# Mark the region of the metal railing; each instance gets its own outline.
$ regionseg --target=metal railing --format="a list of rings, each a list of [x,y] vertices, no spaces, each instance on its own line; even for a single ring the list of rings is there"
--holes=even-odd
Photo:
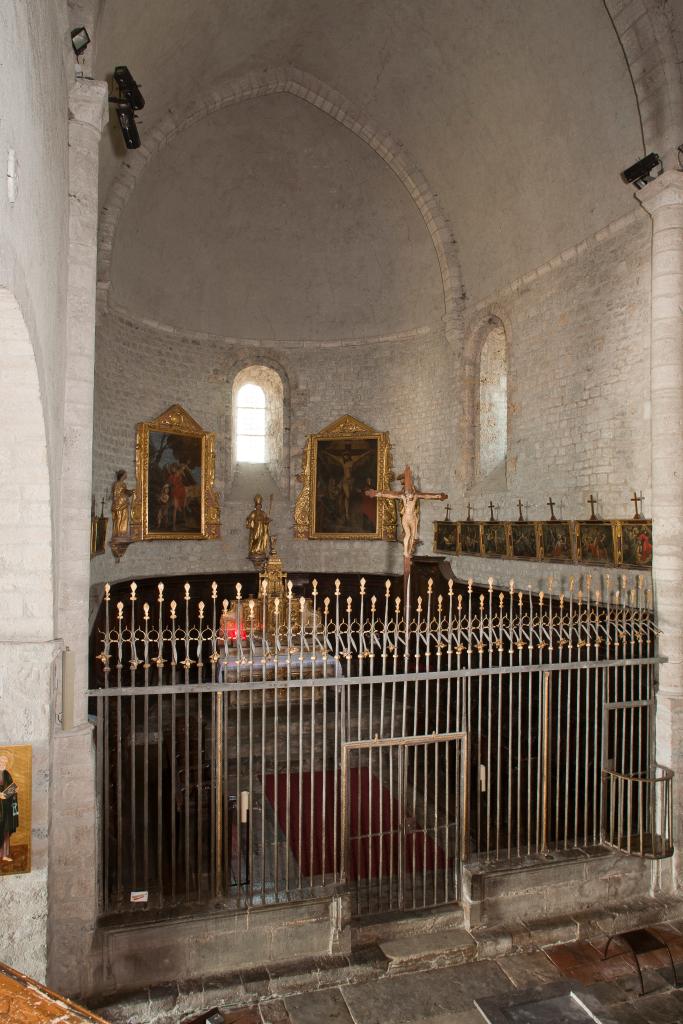
[[[453,585],[437,595],[430,580],[425,596],[405,603],[390,579],[372,595],[362,579],[356,597],[342,594],[339,582],[324,596],[314,580],[309,596],[295,596],[291,584],[276,597],[264,585],[257,598],[244,599],[239,583],[232,598],[221,599],[214,583],[208,601],[194,601],[188,584],[180,601],[166,601],[164,583],[140,609],[136,583],[112,611],[111,588],[105,587],[96,672],[89,694],[97,724],[97,761],[101,822],[103,911],[121,911],[140,899],[157,908],[212,903],[238,905],[307,898],[350,884],[357,912],[456,900],[463,859],[496,862],[597,845],[615,839],[609,821],[637,805],[644,821],[652,802],[643,786],[602,784],[604,771],[650,779],[652,775],[656,630],[648,594],[640,581],[634,591],[592,588],[589,577],[583,589],[535,594],[516,590]],[[626,850],[647,855],[645,843]]]
[[[650,859],[663,859],[673,855],[673,810],[672,795],[673,771],[654,764],[648,774],[625,775],[612,771],[604,771],[605,796],[604,801],[604,840],[605,844],[628,854]]]

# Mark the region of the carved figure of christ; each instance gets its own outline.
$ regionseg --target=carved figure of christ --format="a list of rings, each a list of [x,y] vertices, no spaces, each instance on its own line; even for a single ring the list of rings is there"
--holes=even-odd
[[[420,500],[439,500],[444,501],[448,499],[448,495],[442,492],[421,492],[416,490],[413,483],[411,467],[406,466],[404,472],[398,479],[403,483],[402,491],[378,491],[374,489],[369,489],[364,492],[366,496],[394,500],[400,503],[399,513],[403,534],[404,564],[404,580],[406,584],[409,576],[414,552],[417,545],[418,539],[420,508],[419,504]]]

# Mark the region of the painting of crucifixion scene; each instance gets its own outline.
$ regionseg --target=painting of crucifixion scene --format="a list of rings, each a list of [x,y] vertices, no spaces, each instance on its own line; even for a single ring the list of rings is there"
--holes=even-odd
[[[315,530],[316,534],[345,535],[375,535],[377,531],[377,500],[364,494],[367,489],[377,489],[378,457],[378,439],[371,437],[348,439],[319,439],[317,443],[317,466],[315,504]]]

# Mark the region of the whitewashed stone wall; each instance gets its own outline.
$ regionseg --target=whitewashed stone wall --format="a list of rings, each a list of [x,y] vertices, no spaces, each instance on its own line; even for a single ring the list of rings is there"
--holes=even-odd
[[[390,432],[396,473],[409,461],[422,488],[450,490],[454,481],[456,441],[454,397],[457,393],[458,366],[445,342],[442,328],[387,340],[345,345],[305,346],[251,346],[224,340],[173,336],[107,313],[100,323],[97,336],[94,483],[97,499],[110,489],[116,469],[123,468],[134,478],[135,423],[153,418],[177,401],[205,428],[217,433],[216,486],[222,496],[222,536],[218,542],[144,542],[131,546],[118,566],[109,552],[93,560],[93,581],[151,575],[249,570],[245,521],[253,493],[273,494],[273,532],[276,537],[287,570],[399,572],[401,546],[382,542],[308,541],[293,539],[293,508],[300,486],[295,477],[301,472],[301,454],[308,434],[317,432],[345,413],[357,417],[377,430]],[[290,464],[289,487],[283,487],[264,469],[241,467],[232,480],[230,461],[230,400],[233,376],[251,360],[278,368],[285,382],[285,436]],[[424,509],[423,552],[431,551],[431,519],[443,509],[438,507]]]
[[[650,260],[651,226],[645,215],[639,213],[558,258],[469,312],[468,388],[478,387],[477,334],[490,315],[499,316],[505,324],[509,349],[509,391],[507,480],[474,476],[475,429],[471,424],[458,472],[464,485],[455,504],[455,517],[464,516],[468,500],[473,504],[475,518],[489,519],[488,501],[499,507],[499,519],[517,519],[517,499],[521,498],[531,519],[549,519],[548,497],[553,496],[557,518],[589,518],[588,494],[598,498],[597,514],[606,518],[631,517],[634,508],[629,500],[634,490],[645,493],[645,514],[651,513],[650,432]],[[513,576],[534,586],[551,573],[557,578],[577,574],[575,569],[460,557],[453,562],[456,573],[482,580]]]
[[[607,517],[631,516],[631,491],[643,489],[647,513],[650,493],[649,360],[649,220],[639,213],[571,251],[471,311],[462,353],[447,346],[441,329],[361,344],[313,346],[246,344],[228,340],[177,336],[108,312],[99,323],[97,348],[94,486],[97,497],[107,492],[119,466],[134,476],[135,422],[155,416],[178,400],[206,428],[217,432],[217,485],[223,499],[223,530],[220,542],[149,542],[132,546],[117,566],[109,552],[93,561],[93,581],[149,575],[248,569],[244,523],[253,490],[274,494],[273,529],[289,571],[401,571],[397,544],[295,541],[292,536],[292,510],[299,488],[297,480],[305,438],[346,412],[391,433],[395,471],[410,461],[422,487],[447,490],[456,517],[464,514],[468,499],[482,518],[490,500],[500,507],[499,518],[516,518],[518,496],[527,504],[529,518],[548,518],[547,497],[552,494],[563,517],[587,518],[589,492],[598,497],[598,513]],[[230,395],[233,376],[251,360],[279,368],[285,382],[285,436],[289,427],[290,494],[263,470],[241,470],[230,480]],[[507,332],[510,372],[507,477],[473,478],[477,425],[464,419],[478,383],[477,330],[492,313],[501,317]],[[517,578],[524,585],[545,586],[549,574],[559,581],[581,572],[563,566],[465,558],[453,560],[456,574],[481,580]],[[423,503],[421,553],[431,552],[432,520],[443,515],[442,504]]]

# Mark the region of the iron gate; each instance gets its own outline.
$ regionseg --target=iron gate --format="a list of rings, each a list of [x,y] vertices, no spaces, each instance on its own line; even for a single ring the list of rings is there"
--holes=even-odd
[[[461,894],[461,868],[467,856],[467,806],[465,781],[467,774],[467,738],[465,733],[434,734],[430,735],[348,742],[342,746],[342,878],[350,888],[354,916],[390,910],[421,909],[459,901]]]

